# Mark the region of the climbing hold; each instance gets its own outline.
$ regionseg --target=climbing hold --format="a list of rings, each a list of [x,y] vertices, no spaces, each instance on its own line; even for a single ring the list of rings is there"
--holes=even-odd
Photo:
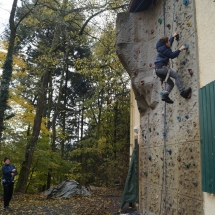
[[[196,122],[193,122],[193,126],[196,127]]]
[[[140,50],[138,49],[136,52],[136,54],[140,54]]]
[[[144,174],[147,178],[148,175],[148,172],[144,172]]]
[[[149,67],[152,67],[152,63],[151,64],[150,62]]]
[[[189,115],[187,113],[185,116],[186,119],[189,119]]]
[[[185,50],[188,50],[189,48],[189,44],[184,44],[185,48]]]
[[[185,164],[185,166],[188,170],[190,166],[190,164]]]
[[[188,69],[188,71],[191,77],[193,74],[193,70],[192,69]]]
[[[194,162],[192,165],[195,166],[196,166]]]
[[[178,23],[179,19],[179,17],[177,16],[175,16],[174,22]]]
[[[171,156],[172,153],[172,150],[170,150],[172,149],[168,150],[168,152]]]
[[[191,22],[189,21],[185,24],[189,27],[191,26]]]
[[[170,30],[171,29],[171,25],[169,24],[168,23],[166,27]]]
[[[143,81],[142,79],[140,82],[141,85],[144,85],[145,83],[144,79]]]
[[[163,160],[162,156],[160,159],[163,161]]]
[[[158,20],[159,25],[160,24],[162,24],[162,19],[160,17]]]
[[[151,128],[149,128],[149,132],[151,132]]]
[[[181,62],[181,65],[186,65],[186,60],[185,60]]]
[[[142,133],[142,137],[144,137],[144,133]]]
[[[196,186],[198,186],[198,182],[196,180],[192,180],[194,181],[192,182],[194,186],[198,187]]]
[[[180,37],[179,39],[179,34],[177,34],[175,38],[176,38],[177,41],[179,41]]]
[[[160,92],[160,96],[164,95],[163,94],[163,92]]]
[[[154,32],[153,28],[151,31],[151,34],[155,33]]]
[[[170,201],[169,206],[172,207],[172,203]]]
[[[165,137],[166,136],[166,132],[163,132],[163,136]]]
[[[150,155],[148,158],[151,162],[152,158]]]
[[[181,122],[181,117],[179,115],[177,118],[178,122]]]
[[[189,0],[183,0],[183,4],[186,6],[188,6],[189,2]]]
[[[136,76],[139,74],[137,73],[139,72],[135,71],[132,73]]]
[[[177,158],[178,162],[182,161],[181,160],[181,157],[179,155]]]
[[[189,148],[189,151],[192,152],[192,148]]]

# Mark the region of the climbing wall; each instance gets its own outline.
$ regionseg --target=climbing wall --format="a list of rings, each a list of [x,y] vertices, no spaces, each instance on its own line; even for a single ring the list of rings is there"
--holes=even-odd
[[[198,100],[198,80],[195,19],[195,15],[194,0],[187,1],[181,0],[178,1],[170,0],[166,4],[166,19],[164,19],[163,12],[163,1],[158,1],[146,11],[131,14],[127,13],[118,14],[117,21],[117,38],[116,47],[118,56],[121,62],[131,77],[132,86],[140,115],[139,156],[139,175],[140,213],[147,215],[158,215],[162,214],[169,215],[202,215],[202,199],[200,169],[200,148],[199,125]],[[184,44],[188,44],[189,48],[180,53],[179,57],[171,61],[171,66],[180,76],[183,84],[185,88],[192,87],[192,98],[188,100],[182,99],[176,85],[170,95],[175,104],[164,104],[160,98],[160,94],[164,89],[164,87],[154,73],[154,61],[157,53],[155,47],[156,43],[164,34],[164,24],[167,37],[176,32],[180,33],[179,40],[173,43],[172,50],[176,50]]]

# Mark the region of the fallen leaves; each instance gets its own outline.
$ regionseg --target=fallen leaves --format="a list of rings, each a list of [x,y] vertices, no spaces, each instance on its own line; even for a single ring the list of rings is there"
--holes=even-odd
[[[91,191],[92,195],[91,197],[77,196],[66,199],[51,199],[45,200],[44,196],[37,194],[32,195],[28,194],[14,194],[12,199],[10,205],[11,210],[6,213],[3,208],[4,207],[0,208],[0,214],[23,215],[27,214],[31,215],[35,214],[40,215],[44,214],[47,215],[111,215],[119,209],[120,203],[120,198],[122,195],[122,190],[103,188],[92,187]],[[2,206],[3,204],[3,198],[2,201]]]

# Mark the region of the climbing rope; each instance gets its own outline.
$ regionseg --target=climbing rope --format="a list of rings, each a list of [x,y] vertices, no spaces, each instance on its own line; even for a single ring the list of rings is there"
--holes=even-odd
[[[160,202],[160,215],[163,214],[162,211],[162,207],[163,197],[164,199],[164,214],[166,215],[166,102],[164,102],[164,128],[163,135],[164,139],[163,156],[163,166],[162,183],[161,197]],[[163,0],[163,10],[164,26],[164,36],[166,36],[166,0]],[[166,92],[166,81],[164,87]]]
[[[117,35],[121,32],[124,27],[126,26],[133,16],[134,14],[138,9],[144,1],[145,0],[142,0],[135,10],[126,22],[121,28],[122,29],[118,29],[120,30],[115,34]]]

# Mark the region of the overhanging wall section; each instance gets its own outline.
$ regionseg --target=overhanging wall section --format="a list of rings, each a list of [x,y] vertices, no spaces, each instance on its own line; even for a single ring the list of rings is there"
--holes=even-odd
[[[199,93],[200,95],[200,120],[201,140],[201,152],[202,174],[202,188],[204,192],[212,193],[215,194],[215,81],[214,81],[209,84],[202,88],[201,88]]]

